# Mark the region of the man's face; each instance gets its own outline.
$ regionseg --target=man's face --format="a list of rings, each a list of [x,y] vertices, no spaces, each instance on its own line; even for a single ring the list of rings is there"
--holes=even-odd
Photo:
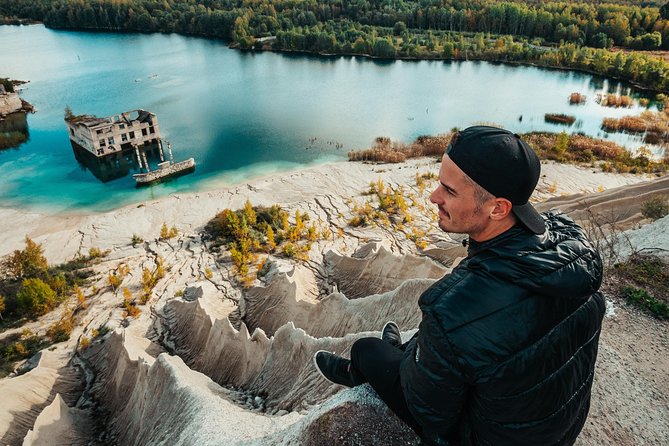
[[[476,235],[481,233],[490,222],[488,215],[489,211],[488,206],[477,206],[474,185],[466,179],[465,175],[448,156],[444,155],[442,161],[439,176],[440,183],[430,196],[430,201],[438,206],[439,227],[445,232],[469,234],[472,238],[476,239]]]

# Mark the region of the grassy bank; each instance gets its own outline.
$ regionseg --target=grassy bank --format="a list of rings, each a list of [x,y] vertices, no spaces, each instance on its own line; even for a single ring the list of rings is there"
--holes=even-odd
[[[520,135],[535,151],[540,159],[553,160],[560,162],[578,164],[586,164],[593,167],[600,167],[603,171],[625,173],[652,173],[659,174],[666,173],[669,169],[669,156],[659,160],[652,158],[648,152],[644,152],[634,155],[623,147],[613,142],[581,135],[569,135],[565,133],[533,132]],[[349,161],[360,161],[393,163],[402,162],[409,158],[428,156],[441,157],[454,133],[450,132],[446,134],[434,136],[421,136],[411,143],[394,142],[387,138],[378,137],[371,148],[348,152]]]

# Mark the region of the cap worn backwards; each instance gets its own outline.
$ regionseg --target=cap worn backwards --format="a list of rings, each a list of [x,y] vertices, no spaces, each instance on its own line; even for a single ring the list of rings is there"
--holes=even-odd
[[[531,231],[541,235],[545,229],[544,220],[528,201],[539,180],[541,168],[540,161],[529,145],[520,139],[518,135],[499,128],[486,126],[472,126],[456,134],[446,153],[457,166],[475,182],[496,197],[508,199],[512,204],[512,211],[520,221]]]

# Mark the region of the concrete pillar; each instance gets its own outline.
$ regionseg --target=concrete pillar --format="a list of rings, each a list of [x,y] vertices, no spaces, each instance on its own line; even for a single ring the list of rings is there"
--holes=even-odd
[[[171,163],[173,161],[173,157],[171,147],[171,143],[168,142],[168,145],[169,159]]]
[[[136,144],[134,147],[137,160],[140,171],[141,173],[143,166],[142,160],[141,158],[138,147]]]
[[[163,144],[161,139],[158,139],[159,145],[159,153],[161,162],[165,162],[163,149]]]
[[[142,151],[143,158],[147,173],[150,172],[149,164],[148,164],[145,151]]]

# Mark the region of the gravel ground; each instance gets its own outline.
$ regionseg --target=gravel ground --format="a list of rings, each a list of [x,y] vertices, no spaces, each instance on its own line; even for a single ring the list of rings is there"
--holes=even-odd
[[[577,442],[578,446],[613,445],[669,445],[669,381],[667,374],[669,367],[669,322],[659,320],[607,294],[607,301],[614,306],[605,318],[600,339],[599,350],[590,414],[583,431]],[[606,295],[610,288],[606,283],[603,289]]]

